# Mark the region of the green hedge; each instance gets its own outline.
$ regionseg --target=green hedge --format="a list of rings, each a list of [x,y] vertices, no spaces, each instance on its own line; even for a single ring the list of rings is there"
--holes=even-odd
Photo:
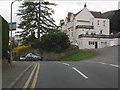
[[[4,58],[6,55],[8,49],[9,39],[9,25],[7,21],[2,17],[2,57]]]

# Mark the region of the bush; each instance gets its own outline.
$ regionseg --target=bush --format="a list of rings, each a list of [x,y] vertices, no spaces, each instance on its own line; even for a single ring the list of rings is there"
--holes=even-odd
[[[25,51],[30,49],[30,46],[21,45],[23,46],[19,46],[15,48],[13,48],[13,52],[14,58],[15,59],[17,60],[23,51],[24,53]]]
[[[59,52],[66,49],[70,46],[70,42],[68,37],[65,33],[59,32],[55,33],[52,33],[46,34],[41,37],[41,44],[42,48],[44,51],[53,52]]]
[[[41,38],[41,40],[39,40],[39,39],[35,41],[32,45],[33,48],[38,48],[40,50],[50,52],[59,52],[66,49],[70,46],[70,42],[68,37],[65,33],[61,32],[54,32],[56,33],[51,33],[43,35]]]

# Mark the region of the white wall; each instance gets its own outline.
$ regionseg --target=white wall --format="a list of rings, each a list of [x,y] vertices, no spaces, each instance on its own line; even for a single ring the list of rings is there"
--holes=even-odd
[[[80,50],[81,49],[92,49],[96,47],[93,45],[89,45],[89,41],[93,42],[98,41],[94,38],[80,38],[79,41],[79,46],[78,44]]]
[[[110,41],[110,46],[113,46],[120,45],[120,38],[115,38]]]
[[[95,42],[99,43],[98,44],[97,48],[102,48],[112,46],[120,45],[120,39],[116,38],[111,38],[113,39],[107,38],[91,38],[83,37],[78,40],[79,44],[78,47],[79,45],[79,49],[94,49],[95,47]],[[89,46],[89,42],[93,42],[92,43],[94,42],[94,44],[90,44]]]
[[[103,19],[95,18],[94,21],[94,30],[96,33],[97,34],[101,33],[100,32],[100,30],[102,30],[102,34],[105,35],[109,35],[109,19]],[[105,22],[105,27],[103,24],[104,20]],[[100,23],[98,26],[98,19]]]

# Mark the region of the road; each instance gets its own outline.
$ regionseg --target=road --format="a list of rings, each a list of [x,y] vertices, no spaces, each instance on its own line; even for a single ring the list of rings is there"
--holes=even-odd
[[[118,51],[116,51],[118,47],[112,47],[110,48],[98,49],[94,50],[96,51],[98,55],[95,58],[83,61],[72,62],[66,61],[42,61],[30,62],[33,63],[33,64],[31,68],[25,74],[14,86],[14,88],[118,88],[118,72],[119,68],[118,63]]]
[[[99,63],[86,61],[80,62],[65,62],[47,61],[43,61],[39,62],[35,62],[33,66],[30,71],[26,73],[22,79],[16,84],[14,88],[49,88],[118,88],[118,67],[107,65],[106,65]],[[33,76],[32,77],[32,72],[33,74]],[[36,69],[35,67],[36,65]],[[34,71],[34,74],[33,72]]]

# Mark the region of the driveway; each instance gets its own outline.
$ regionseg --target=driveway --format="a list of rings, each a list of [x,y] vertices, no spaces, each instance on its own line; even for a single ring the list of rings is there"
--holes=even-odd
[[[114,64],[118,65],[118,59],[119,61],[118,55],[119,57],[118,52],[118,48],[120,48],[120,46],[115,46],[113,47],[108,47],[97,49],[91,50],[94,51],[95,51],[97,55],[97,56],[91,59],[87,59],[90,61],[101,62],[109,64]]]

